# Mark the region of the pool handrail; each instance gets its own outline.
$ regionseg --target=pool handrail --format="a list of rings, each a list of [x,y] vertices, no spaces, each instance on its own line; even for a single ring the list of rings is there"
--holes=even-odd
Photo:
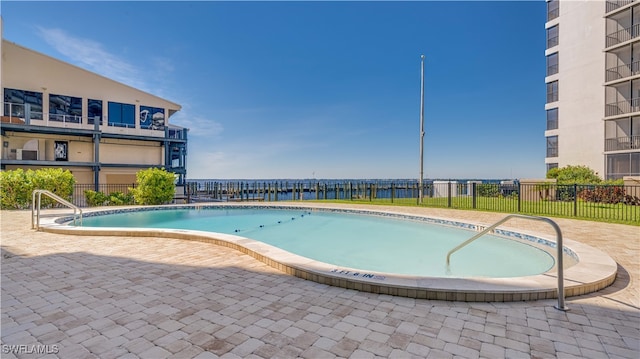
[[[32,208],[31,212],[32,228],[33,229],[39,230],[40,226],[40,218],[41,202],[41,198],[43,194],[51,198],[59,203],[64,205],[74,210],[73,220],[73,224],[76,225],[76,218],[78,218],[81,226],[82,224],[82,209],[59,196],[48,190],[37,189],[32,192]]]
[[[546,222],[552,226],[556,233],[557,262],[558,294],[558,304],[554,307],[559,310],[568,311],[569,309],[565,304],[564,278],[563,255],[563,237],[559,226],[552,220],[545,217],[516,214],[510,214],[467,240],[454,248],[447,253],[446,262],[448,268],[450,264],[450,256],[455,252],[464,247],[473,241],[494,230],[495,228],[513,218],[520,218]]]

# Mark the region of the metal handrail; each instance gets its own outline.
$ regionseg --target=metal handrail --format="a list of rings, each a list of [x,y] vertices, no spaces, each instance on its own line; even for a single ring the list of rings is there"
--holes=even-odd
[[[559,310],[565,311],[569,310],[565,305],[564,277],[563,258],[563,239],[561,231],[559,227],[555,222],[548,218],[544,217],[515,214],[511,214],[485,229],[464,242],[460,244],[448,252],[446,259],[446,264],[449,268],[450,260],[450,256],[455,252],[467,245],[478,238],[492,231],[500,225],[513,218],[520,218],[546,222],[552,226],[556,233],[557,261],[558,283],[558,304],[554,307]]]
[[[80,225],[82,225],[82,209],[69,202],[57,195],[50,191],[46,190],[37,189],[32,192],[32,209],[31,213],[32,225],[32,229],[40,229],[40,218],[41,202],[41,198],[43,194],[64,205],[74,210],[73,223],[76,226],[76,219],[78,216]],[[37,201],[35,200],[37,195]]]

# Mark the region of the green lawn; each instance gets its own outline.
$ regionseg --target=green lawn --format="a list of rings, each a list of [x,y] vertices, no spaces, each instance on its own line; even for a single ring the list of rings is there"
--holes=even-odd
[[[439,198],[425,197],[422,206],[429,207],[447,207],[459,209],[477,210],[510,213],[518,213],[543,216],[582,219],[612,223],[619,223],[640,226],[640,206],[634,206],[622,204],[608,204],[588,202],[580,200],[576,202],[550,201],[521,201],[518,209],[518,199],[514,197],[477,197],[474,209],[472,197],[452,197],[450,204],[448,198]],[[320,200],[320,202],[347,203],[358,203],[380,205],[417,206],[417,198],[399,198],[392,199],[367,199],[339,200]]]

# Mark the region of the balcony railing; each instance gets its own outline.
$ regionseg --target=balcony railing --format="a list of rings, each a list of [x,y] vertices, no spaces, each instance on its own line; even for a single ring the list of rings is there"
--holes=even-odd
[[[640,36],[640,24],[635,24],[630,27],[617,31],[606,36],[606,47],[610,47],[616,45]]]
[[[605,151],[616,151],[623,150],[640,149],[640,135],[636,135],[634,136],[630,136],[605,139]]]
[[[606,72],[606,81],[612,81],[632,76],[640,74],[640,61],[636,61],[629,64],[625,64],[607,69]]]
[[[606,2],[606,11],[607,13],[624,6],[634,2],[634,0],[609,0],[607,1]]]
[[[73,123],[78,124],[82,123],[82,118],[81,116],[73,115],[50,114],[49,115],[49,121],[61,122],[66,123]]]
[[[620,102],[610,103],[605,105],[605,116],[614,116],[622,114],[626,114],[640,111],[640,98],[632,98],[631,100],[619,101]]]

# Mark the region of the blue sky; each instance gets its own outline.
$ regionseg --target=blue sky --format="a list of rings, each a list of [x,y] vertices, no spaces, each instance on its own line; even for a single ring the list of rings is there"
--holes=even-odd
[[[545,169],[544,54],[545,1],[523,1],[327,2],[2,2],[2,13],[5,39],[130,85],[183,105],[181,110],[169,122],[189,128],[188,178],[209,178],[419,178],[420,55],[425,53],[425,178],[543,178]]]

